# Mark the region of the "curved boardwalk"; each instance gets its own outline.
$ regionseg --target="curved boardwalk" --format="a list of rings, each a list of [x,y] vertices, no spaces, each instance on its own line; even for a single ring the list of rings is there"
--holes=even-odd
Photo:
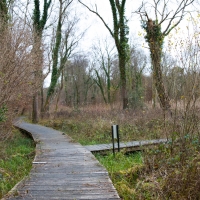
[[[89,151],[79,144],[72,141],[71,138],[58,131],[38,125],[28,124],[30,123],[20,122],[16,126],[29,132],[37,143],[36,146],[36,156],[28,179],[17,186],[17,192],[18,196],[8,198],[11,199],[26,199],[24,200],[34,199],[38,200],[43,199],[51,200],[52,199],[75,200],[82,199],[103,199],[101,200],[110,199],[120,199],[106,171]]]

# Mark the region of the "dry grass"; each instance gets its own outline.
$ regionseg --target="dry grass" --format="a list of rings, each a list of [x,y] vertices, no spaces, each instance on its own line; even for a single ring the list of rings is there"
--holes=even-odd
[[[114,124],[118,124],[120,128],[120,141],[126,142],[134,140],[141,140],[152,139],[165,138],[166,134],[164,130],[163,118],[162,113],[158,110],[149,110],[139,111],[127,110],[123,111],[118,109],[114,109],[112,110],[106,106],[96,106],[85,109],[83,108],[78,110],[68,111],[61,111],[53,115],[52,114],[50,119],[44,119],[40,122],[45,126],[49,126],[62,131],[69,135],[77,141],[84,145],[92,144],[107,143],[111,143],[111,126]]]

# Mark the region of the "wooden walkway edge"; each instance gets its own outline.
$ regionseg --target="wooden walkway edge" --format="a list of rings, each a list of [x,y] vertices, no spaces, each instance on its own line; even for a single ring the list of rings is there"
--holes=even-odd
[[[3,199],[18,200],[42,200],[46,199],[50,200],[54,199],[71,200],[85,199],[102,200],[108,199],[113,200],[121,199],[120,198],[110,179],[106,170],[96,159],[89,150],[77,143],[72,142],[71,138],[56,130],[38,125],[29,124],[22,121],[15,124],[15,126],[31,134],[36,143],[36,155],[33,163],[33,167],[27,180],[17,185],[15,193],[17,196],[6,197]]]
[[[156,140],[151,140],[137,141],[133,141],[125,143],[120,143],[120,149],[126,149],[127,152],[134,151],[136,151],[141,150],[147,147],[151,147],[156,145],[159,144],[165,143],[169,140],[165,139],[158,139]],[[101,144],[97,145],[88,145],[84,147],[89,150],[91,152],[98,152],[112,150],[113,148],[113,144]],[[115,143],[115,150],[117,150],[117,143]]]

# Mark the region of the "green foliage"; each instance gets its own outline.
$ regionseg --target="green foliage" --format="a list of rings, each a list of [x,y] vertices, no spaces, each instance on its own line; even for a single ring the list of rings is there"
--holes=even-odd
[[[3,122],[5,122],[7,118],[6,117],[6,113],[8,110],[6,106],[7,105],[3,105],[0,109],[0,123]]]
[[[112,153],[108,153],[110,154],[104,156],[99,153],[96,153],[95,156],[103,166],[105,166],[109,173],[114,173],[131,168],[137,164],[142,164],[142,158],[141,153],[137,153],[133,154],[133,153],[125,155],[123,152],[117,152],[115,156],[114,157]]]
[[[10,140],[0,142],[0,198],[13,188],[15,184],[19,182],[24,176],[28,175],[29,172],[32,166],[32,162],[34,155],[34,145],[33,141],[29,138],[25,137],[17,130],[16,130],[12,133],[14,133],[14,137]]]
[[[52,0],[46,1],[48,0],[44,0],[44,2],[43,13],[42,18],[40,22],[40,26],[42,30],[43,30],[47,21],[48,11],[49,8],[51,4]]]
[[[147,20],[149,21],[143,21],[142,24],[142,28],[146,30],[146,34],[145,38],[148,43],[150,51],[152,64],[153,70],[153,76],[154,84],[158,94],[158,97],[160,101],[160,106],[163,110],[163,111],[167,110],[171,112],[170,110],[170,106],[171,107],[169,98],[165,90],[165,87],[163,82],[163,78],[161,66],[162,52],[163,44],[165,35],[162,33],[161,28],[161,23],[159,24],[157,20],[153,21],[150,19]]]

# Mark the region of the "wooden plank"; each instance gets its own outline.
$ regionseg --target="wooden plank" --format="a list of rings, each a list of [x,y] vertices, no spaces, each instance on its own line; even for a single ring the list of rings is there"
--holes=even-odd
[[[74,191],[74,189],[75,189],[73,185],[72,186],[68,185],[67,187],[62,185],[30,185],[32,186],[27,186],[23,187],[23,190],[21,191],[34,190],[43,191],[43,190],[47,191],[51,190],[52,191],[57,190],[61,190],[59,191],[63,190],[67,191],[71,192],[69,191]],[[110,187],[107,185],[102,184],[100,187],[99,185],[92,183],[88,183],[86,184],[82,184],[81,186],[77,186],[79,190],[87,192],[87,191],[92,189],[92,190],[96,191],[94,190],[98,190],[100,189],[104,192],[109,189],[110,192],[110,190],[114,192],[116,190],[112,187]]]
[[[58,198],[56,195],[46,196],[48,197],[44,196],[43,195],[42,193],[36,196],[31,195],[33,194],[24,194],[18,197],[12,198],[10,199],[13,200],[45,200],[61,200],[59,199],[66,200],[98,200],[119,200],[119,198],[115,195],[106,195],[103,193],[99,195],[97,194],[86,195],[82,194],[74,195],[65,195],[65,197],[58,196]]]
[[[11,200],[36,200],[36,199],[35,199],[31,196],[29,195],[28,197],[28,195],[25,197],[21,196],[9,199]],[[67,199],[67,200],[77,200],[81,199],[79,200],[87,200],[91,199],[92,200],[93,198],[94,197],[88,198],[90,197],[85,197],[75,198],[73,197],[69,198],[71,197],[66,197]],[[95,200],[107,200],[105,199],[114,200],[118,200],[119,198],[112,197],[108,198],[103,198],[103,197],[101,198],[100,196],[96,196]],[[60,197],[49,197],[48,200],[60,200]],[[41,197],[37,197],[37,199],[38,200],[42,200],[46,199],[46,197],[40,196]],[[61,200],[66,200],[65,198]]]
[[[90,197],[99,196],[103,197],[104,195],[105,199],[107,197],[106,193],[110,194],[107,196],[110,197],[117,197],[115,191],[109,190],[105,190],[103,191],[99,190],[95,190],[89,189],[91,190],[78,190],[80,191],[74,190],[69,190],[71,191],[63,190],[65,191],[59,190],[57,191],[53,190],[49,190],[47,191],[43,190],[37,191],[39,190],[24,191],[20,191],[18,192],[22,195],[26,195],[27,193],[33,197],[37,197],[36,198],[41,196],[45,196],[46,198],[54,196],[63,198],[64,196],[64,199],[69,199],[66,197],[72,197],[77,198],[75,197],[79,196],[79,198],[84,196],[86,197]]]

